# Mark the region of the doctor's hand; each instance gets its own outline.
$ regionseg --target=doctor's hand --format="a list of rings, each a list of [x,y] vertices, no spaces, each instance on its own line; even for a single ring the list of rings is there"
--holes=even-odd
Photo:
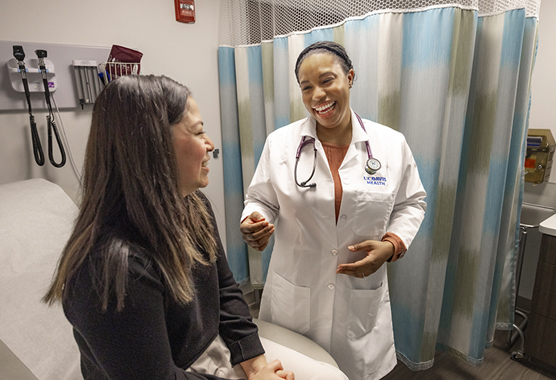
[[[366,277],[377,271],[394,253],[394,247],[392,243],[385,241],[368,240],[361,243],[349,246],[348,249],[353,252],[362,251],[362,250],[366,251],[367,256],[361,260],[353,263],[339,265],[337,269],[336,273],[344,274],[360,278]]]
[[[243,238],[247,244],[257,250],[262,251],[265,249],[268,244],[270,237],[274,232],[274,225],[269,223],[265,219],[260,213],[256,211],[252,213],[241,222],[240,228]]]

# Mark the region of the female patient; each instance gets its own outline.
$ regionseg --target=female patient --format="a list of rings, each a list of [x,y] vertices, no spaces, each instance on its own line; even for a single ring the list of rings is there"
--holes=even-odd
[[[96,100],[86,152],[82,204],[72,235],[64,249],[52,284],[44,299],[48,304],[61,300],[66,315],[74,329],[74,335],[81,353],[81,366],[84,379],[218,379],[222,378],[277,379],[294,380],[293,372],[284,370],[280,361],[267,362],[264,349],[239,288],[233,279],[219,237],[213,213],[208,200],[198,189],[207,186],[209,153],[215,148],[204,130],[199,108],[186,87],[166,77],[146,76],[126,76],[111,82]],[[313,370],[312,376],[324,376],[317,371],[331,370],[321,362],[294,361]],[[342,373],[334,378],[345,379]]]

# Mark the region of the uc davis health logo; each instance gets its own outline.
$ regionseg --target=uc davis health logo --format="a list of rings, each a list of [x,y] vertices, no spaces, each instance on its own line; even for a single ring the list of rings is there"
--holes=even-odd
[[[387,180],[387,178],[386,177],[374,176],[364,176],[363,178],[368,185],[381,186],[386,186]]]

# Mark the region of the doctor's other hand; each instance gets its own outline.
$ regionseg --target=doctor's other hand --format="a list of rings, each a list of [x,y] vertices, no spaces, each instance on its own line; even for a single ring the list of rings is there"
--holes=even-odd
[[[247,244],[257,250],[262,251],[265,249],[268,244],[270,237],[274,232],[274,225],[269,223],[265,219],[260,213],[256,211],[252,213],[241,222],[240,228],[243,238]]]
[[[336,273],[344,274],[360,278],[366,277],[377,271],[394,253],[394,247],[392,243],[385,241],[368,240],[348,247],[351,252],[366,251],[366,257],[356,262],[347,264],[340,264],[337,269]]]

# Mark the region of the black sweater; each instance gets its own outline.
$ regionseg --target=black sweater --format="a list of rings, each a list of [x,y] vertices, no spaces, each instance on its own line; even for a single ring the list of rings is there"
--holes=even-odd
[[[256,325],[252,321],[247,304],[229,268],[216,227],[214,222],[218,245],[218,259],[215,265],[206,266],[197,265],[193,271],[196,294],[192,302],[184,306],[176,303],[170,295],[160,272],[144,252],[138,249],[129,254],[129,274],[124,309],[120,312],[115,311],[115,305],[109,304],[108,311],[102,312],[98,295],[92,288],[92,275],[91,264],[85,266],[73,282],[69,284],[63,303],[66,316],[73,326],[74,336],[80,350],[82,372],[85,379],[149,380],[166,379],[220,379],[214,376],[197,374],[185,371],[205,350],[219,333],[230,350],[232,364],[236,364],[264,353],[258,334]],[[209,208],[213,221],[215,217],[209,204]]]

